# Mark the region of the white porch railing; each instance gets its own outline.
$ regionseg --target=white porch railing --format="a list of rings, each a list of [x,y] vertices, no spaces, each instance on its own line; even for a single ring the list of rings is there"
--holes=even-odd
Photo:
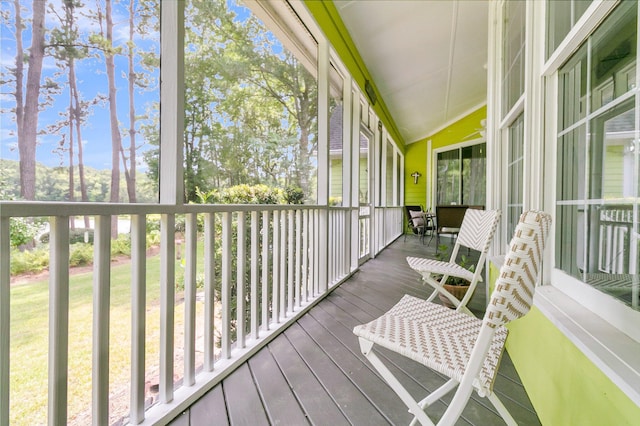
[[[356,209],[312,206],[200,205],[170,206],[165,205],[21,202],[0,202],[0,424],[9,424],[11,291],[9,222],[12,217],[49,217],[50,231],[48,372],[48,424],[65,424],[68,418],[69,308],[69,223],[72,216],[90,216],[94,219],[93,310],[91,381],[91,417],[94,424],[108,424],[114,421],[109,415],[109,349],[111,297],[111,224],[114,216],[130,215],[131,261],[131,361],[129,422],[133,424],[165,424],[191,404],[316,303],[352,272],[354,247],[363,247],[362,241],[350,241]],[[145,332],[148,318],[146,228],[148,215],[161,216],[159,300],[160,309],[158,395],[150,408],[146,389],[145,348],[150,339]],[[184,312],[180,370],[176,372],[176,248],[175,229],[176,217],[185,217],[184,242]],[[402,233],[401,208],[385,208],[380,223],[386,244]],[[204,270],[203,314],[196,310],[198,267]],[[204,315],[202,329],[196,328],[196,318]],[[196,351],[204,353],[196,363]]]

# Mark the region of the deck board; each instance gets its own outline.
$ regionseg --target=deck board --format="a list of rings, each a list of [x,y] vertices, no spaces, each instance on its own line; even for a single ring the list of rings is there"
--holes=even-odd
[[[264,404],[267,415],[271,424],[280,425],[290,424],[303,425],[308,424],[305,414],[285,378],[282,374],[274,374],[274,372],[279,372],[279,368],[270,351],[262,350],[252,357],[248,362],[256,384]]]
[[[183,415],[176,419],[175,424],[185,424],[185,418],[193,425],[208,424],[215,418],[214,424],[247,425],[277,424],[298,425],[384,425],[408,424],[412,418],[405,407],[360,352],[357,339],[352,332],[354,326],[370,321],[385,312],[405,294],[426,298],[431,292],[421,283],[420,276],[409,268],[405,256],[433,256],[434,246],[421,245],[417,239],[408,238],[405,244],[401,238],[373,259],[361,266],[360,270],[290,327],[198,401]],[[511,360],[505,351],[494,389],[520,425],[540,425]],[[415,362],[383,349],[380,356],[414,396],[419,399],[446,381],[444,377]],[[457,424],[482,426],[504,424],[488,401],[474,394]],[[480,283],[469,305],[478,316],[485,304],[484,284]],[[429,408],[429,415],[435,419],[442,415],[451,399],[450,395]]]

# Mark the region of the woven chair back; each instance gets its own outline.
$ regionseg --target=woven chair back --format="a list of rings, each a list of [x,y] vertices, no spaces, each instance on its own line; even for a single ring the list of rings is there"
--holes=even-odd
[[[551,216],[545,212],[537,211],[529,211],[522,214],[510,244],[510,250],[507,254],[494,290],[484,316],[484,323],[494,328],[507,323],[524,315],[530,310],[533,300],[537,278],[540,271],[544,249],[551,224]]]
[[[461,245],[484,253],[488,250],[496,230],[501,214],[499,210],[480,210],[468,208],[465,213],[458,236],[457,243]]]

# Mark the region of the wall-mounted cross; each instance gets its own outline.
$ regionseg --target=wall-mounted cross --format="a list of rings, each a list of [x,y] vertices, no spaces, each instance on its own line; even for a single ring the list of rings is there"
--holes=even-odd
[[[417,184],[418,182],[418,178],[422,175],[417,171],[410,175],[414,178],[414,184]]]

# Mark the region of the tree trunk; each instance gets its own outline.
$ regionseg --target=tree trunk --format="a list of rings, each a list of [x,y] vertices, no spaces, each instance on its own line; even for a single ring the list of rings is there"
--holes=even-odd
[[[119,202],[120,182],[120,173],[119,154],[122,143],[118,126],[116,96],[115,73],[115,67],[113,47],[113,30],[112,7],[111,0],[106,0],[105,18],[106,24],[106,38],[108,42],[109,49],[105,53],[105,58],[108,83],[108,92],[111,132],[112,144],[112,158],[111,191],[110,200],[113,204]],[[113,239],[117,238],[117,216],[112,221],[111,235]]]
[[[130,140],[129,155],[129,168],[127,176],[127,187],[130,204],[137,202],[136,193],[136,130],[135,126],[136,120],[135,114],[134,91],[134,87],[136,79],[136,75],[134,69],[134,11],[134,0],[130,0],[129,9],[129,37],[128,66],[129,70],[128,77],[129,107],[129,136]]]
[[[24,55],[22,39],[23,24],[21,16],[20,0],[14,0],[16,36],[16,56],[15,63],[16,67],[14,73],[16,82],[14,95],[16,102],[16,121],[18,138],[19,142],[23,137],[23,121],[24,113],[23,86],[22,84],[24,76]]]
[[[22,132],[18,139],[20,162],[20,172],[21,196],[27,200],[35,200],[36,154],[36,140],[37,136],[40,83],[44,53],[45,17],[46,2],[39,0],[33,0],[32,42],[29,54],[25,102],[24,103],[24,112],[22,120]],[[17,81],[16,85],[22,85],[22,81]]]

